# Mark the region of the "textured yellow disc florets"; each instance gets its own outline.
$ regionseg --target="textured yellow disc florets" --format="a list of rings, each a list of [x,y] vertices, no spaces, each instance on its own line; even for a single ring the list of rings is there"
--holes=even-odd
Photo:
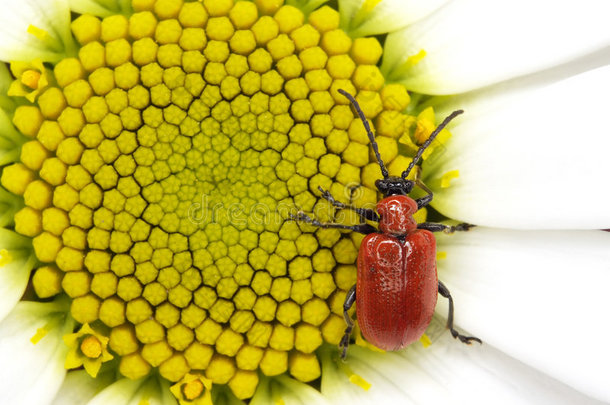
[[[17,107],[12,121],[29,140],[24,146],[21,162],[4,168],[1,181],[5,189],[24,197],[25,207],[15,215],[15,230],[32,238],[34,250],[42,265],[33,277],[34,289],[42,299],[64,291],[72,299],[71,313],[76,322],[101,326],[98,330],[107,331],[108,348],[121,358],[119,372],[132,379],[143,377],[155,366],[166,379],[178,383],[182,397],[191,400],[200,397],[210,383],[228,384],[238,398],[251,398],[258,383],[258,370],[269,377],[288,372],[301,381],[311,381],[321,376],[316,351],[325,341],[337,345],[343,333],[342,305],[347,291],[355,282],[357,248],[361,239],[356,235],[298,225],[288,217],[297,210],[312,212],[321,220],[354,221],[343,212],[338,215],[326,201],[320,199],[319,187],[330,191],[338,200],[358,206],[375,204],[377,196],[373,183],[381,174],[371,154],[368,138],[339,88],[354,94],[376,131],[381,154],[392,175],[402,172],[409,161],[397,153],[413,121],[402,113],[410,99],[402,85],[386,84],[377,66],[382,49],[375,38],[351,38],[339,28],[339,13],[325,6],[306,16],[298,9],[278,1],[234,2],[230,0],[183,3],[179,0],[133,1],[133,15],[102,18],[82,14],[72,24],[73,35],[81,45],[78,57],[61,60],[53,70],[56,85],[43,90],[36,104]],[[80,353],[90,360],[98,358],[106,346],[93,335],[80,341]],[[20,78],[23,85],[35,88],[40,74],[26,70]]]

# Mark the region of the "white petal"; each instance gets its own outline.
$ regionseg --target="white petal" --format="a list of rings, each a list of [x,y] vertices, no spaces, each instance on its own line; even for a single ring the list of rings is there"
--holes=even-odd
[[[414,91],[430,94],[452,94],[464,92],[508,79],[554,66],[604,48],[610,45],[610,30],[606,29],[607,23],[606,16],[610,15],[610,3],[604,0],[586,0],[579,2],[567,2],[515,0],[508,1],[456,0],[424,20],[399,32],[390,35],[386,42],[386,54],[390,56],[384,61],[382,70]],[[423,49],[427,54],[419,63],[400,69],[408,57],[418,54]]]
[[[263,378],[260,382],[256,392],[250,403],[252,405],[257,405],[276,404],[281,402],[287,405],[306,405],[311,404],[330,405],[326,399],[320,392],[308,385],[291,378],[285,375],[271,378]]]
[[[0,267],[0,321],[6,317],[13,309],[23,294],[27,286],[30,274],[35,261],[34,257],[30,255],[32,249],[27,247],[29,241],[25,238],[9,230],[0,227],[0,249],[6,249],[10,258],[8,262]]]
[[[0,325],[0,388],[1,403],[10,404],[36,404],[41,405],[51,403],[63,380],[66,372],[64,365],[65,357],[68,350],[62,339],[64,334],[71,330],[72,322],[60,323],[51,328],[48,332],[36,345],[29,340],[37,333],[37,330],[63,314],[57,313],[58,307],[52,303],[20,302]]]
[[[177,403],[169,390],[169,383],[166,381],[161,381],[155,377],[151,377],[143,379],[137,380],[122,379],[114,383],[103,390],[87,403],[87,405],[105,405],[112,404],[141,405],[143,401],[148,401],[148,405],[173,405]]]
[[[70,30],[70,11],[67,0],[30,0],[22,1],[0,0],[1,11],[0,19],[0,60],[6,61],[19,60],[28,61],[37,58],[47,61],[57,60],[67,53],[73,50],[74,44]],[[28,32],[28,27],[32,25],[46,31],[57,45],[52,47]]]
[[[606,378],[610,373],[610,326],[607,321],[610,306],[606,292],[610,279],[610,233],[599,231],[516,231],[475,228],[470,231],[448,236],[439,236],[439,251],[446,251],[446,260],[439,260],[439,279],[445,283],[455,300],[456,323],[489,344],[509,355],[565,383],[586,394],[604,401],[610,401],[610,387]],[[440,298],[437,313],[447,315],[447,301]]]
[[[339,0],[339,5],[342,16],[342,22],[353,37],[362,36],[375,35],[394,31],[420,20],[439,8],[449,0],[430,0],[426,1],[414,0],[381,0],[370,12],[366,13],[360,21],[355,21],[354,18],[362,8],[366,1],[364,0]]]
[[[553,229],[610,229],[610,189],[607,185],[610,162],[607,153],[610,148],[610,128],[603,122],[609,111],[606,96],[610,90],[610,65],[548,85],[531,88],[500,86],[463,97],[457,97],[440,110],[440,116],[446,114],[446,108],[462,107],[466,113],[456,119],[452,137],[442,151],[424,164],[424,180],[432,185],[436,182],[433,206],[448,217],[480,225],[508,228]],[[449,188],[438,187],[438,180],[446,173],[459,170],[459,177],[451,181]]]
[[[375,353],[363,348],[354,346],[349,349],[346,365],[372,385],[368,391],[348,382],[346,375],[335,366],[325,368],[323,374],[322,391],[334,403],[372,404],[389,403],[412,404],[477,404],[496,403],[513,404],[536,403],[559,404],[590,403],[590,399],[567,386],[539,372],[508,356],[489,344],[466,346],[453,339],[439,319],[435,318],[427,332],[437,336],[430,347],[425,348],[418,342],[399,352]],[[334,370],[337,383],[330,387],[325,385],[325,373]]]
[[[68,372],[64,381],[51,405],[82,405],[91,399],[114,380],[113,373],[108,372],[98,374],[96,378],[92,378],[85,370],[78,370]]]

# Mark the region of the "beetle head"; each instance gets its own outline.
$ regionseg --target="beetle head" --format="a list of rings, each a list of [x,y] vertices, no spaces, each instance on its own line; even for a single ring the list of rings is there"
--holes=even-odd
[[[392,195],[408,195],[412,190],[414,186],[414,182],[401,177],[389,176],[389,177],[382,179],[376,181],[375,184],[378,190],[386,197]]]

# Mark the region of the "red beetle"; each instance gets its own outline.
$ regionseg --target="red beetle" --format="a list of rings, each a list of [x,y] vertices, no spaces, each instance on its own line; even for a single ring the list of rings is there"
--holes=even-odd
[[[344,90],[339,90],[353,105],[364,125],[383,176],[382,180],[375,181],[376,187],[385,197],[376,204],[376,210],[354,207],[335,200],[330,193],[320,188],[323,197],[336,207],[342,209],[351,209],[361,217],[363,223],[351,226],[342,224],[322,223],[299,211],[295,219],[323,228],[347,229],[366,234],[361,244],[357,262],[357,284],[348,291],[343,308],[347,327],[340,343],[344,359],[353,327],[353,321],[347,312],[357,300],[357,317],[362,334],[367,341],[384,350],[398,350],[412,343],[420,338],[431,321],[437,301],[438,293],[449,300],[449,311],[447,325],[453,337],[468,345],[473,341],[481,342],[479,338],[461,335],[453,326],[453,300],[448,289],[437,279],[436,258],[436,241],[432,232],[443,231],[449,233],[459,230],[467,230],[473,225],[465,224],[454,226],[428,222],[417,224],[413,217],[414,213],[431,202],[434,194],[417,177],[415,181],[406,179],[421,157],[424,151],[447,124],[463,111],[455,111],[440,124],[420,148],[410,164],[400,177],[390,176],[381,158],[375,138],[361,109],[356,100]],[[428,194],[421,198],[413,199],[408,196],[416,184]],[[365,220],[378,222],[378,229],[364,222]]]

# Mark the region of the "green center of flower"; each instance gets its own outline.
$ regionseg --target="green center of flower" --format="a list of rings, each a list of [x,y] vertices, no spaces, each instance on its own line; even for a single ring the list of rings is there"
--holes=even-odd
[[[22,146],[21,162],[3,169],[2,186],[23,198],[26,206],[15,215],[15,231],[33,238],[34,252],[41,263],[33,278],[34,289],[42,299],[65,292],[72,299],[71,315],[77,322],[108,331],[108,347],[121,358],[119,371],[128,378],[142,378],[155,366],[168,381],[179,381],[192,370],[201,370],[214,384],[228,384],[239,399],[252,396],[258,383],[257,370],[270,377],[287,371],[300,381],[311,381],[321,376],[316,350],[326,341],[336,346],[343,334],[342,304],[347,290],[355,283],[358,236],[331,229],[302,228],[288,216],[297,210],[315,213],[322,220],[336,220],[334,210],[319,195],[318,186],[330,191],[338,200],[361,207],[378,201],[374,183],[380,176],[365,130],[338,89],[353,93],[374,125],[381,155],[392,175],[401,173],[410,161],[397,149],[416,150],[407,130],[414,119],[402,113],[410,99],[402,85],[386,84],[376,65],[383,50],[375,38],[351,38],[339,28],[339,13],[325,6],[306,17],[299,9],[272,1],[244,2],[220,1],[134,0],[132,16],[114,15],[102,19],[86,14],[72,22],[72,33],[81,45],[78,57],[61,60],[53,69],[56,84],[39,94],[36,105],[18,106],[12,122],[30,140]],[[83,339],[79,349],[87,358],[97,359],[106,349],[94,335]],[[205,387],[198,379],[182,386],[183,397],[198,399]],[[40,72],[27,69],[19,79],[28,88],[37,89]]]

